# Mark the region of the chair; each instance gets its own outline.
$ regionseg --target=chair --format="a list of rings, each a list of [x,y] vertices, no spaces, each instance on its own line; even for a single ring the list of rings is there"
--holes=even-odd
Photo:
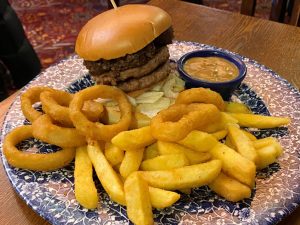
[[[288,4],[292,4],[287,0],[273,0],[272,2],[272,6],[270,16],[270,20],[280,22],[284,22],[286,12],[288,8]]]
[[[291,25],[300,26],[300,0],[294,0],[293,6],[291,14],[290,23]]]
[[[270,20],[280,22],[285,22],[286,15],[287,11],[290,18],[290,24],[295,26],[299,25],[300,4],[300,0],[272,0],[272,4],[270,16]],[[242,0],[241,10],[241,14],[252,16],[255,14],[256,0]]]
[[[252,16],[254,16],[255,12],[256,2],[256,0],[244,0],[242,1],[241,10],[241,14]]]
[[[203,1],[201,0],[184,0],[184,1],[197,4],[203,4]]]

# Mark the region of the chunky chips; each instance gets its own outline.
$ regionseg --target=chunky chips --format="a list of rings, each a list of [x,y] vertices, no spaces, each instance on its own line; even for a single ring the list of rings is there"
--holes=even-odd
[[[86,208],[91,209],[93,209],[97,207],[99,199],[98,196],[96,187],[93,180],[93,171],[92,164],[87,152],[87,146],[83,146],[76,149],[75,163],[74,178],[74,187],[75,196],[77,200],[80,204]]]
[[[5,137],[3,148],[7,161],[13,166],[34,170],[54,170],[66,165],[75,158],[74,184],[75,196],[80,205],[89,209],[97,208],[99,199],[92,175],[94,169],[101,184],[112,200],[127,207],[127,215],[134,224],[153,224],[152,208],[162,209],[170,206],[181,197],[175,190],[189,195],[193,188],[207,185],[215,192],[226,199],[235,202],[251,197],[251,190],[254,186],[256,171],[264,168],[275,162],[283,150],[278,141],[272,137],[257,140],[255,136],[239,127],[244,126],[259,128],[270,128],[290,123],[288,118],[272,117],[255,115],[242,103],[224,103],[220,95],[208,89],[195,88],[179,92],[183,88],[182,83],[176,88],[177,78],[173,78],[156,86],[149,91],[145,90],[130,95],[136,98],[126,96],[120,89],[103,85],[93,86],[73,94],[44,87],[31,88],[21,96],[22,110],[32,125],[24,126],[15,129]],[[54,153],[42,154],[19,151],[16,146],[19,142],[30,137],[34,137],[48,143],[64,148]],[[44,113],[36,111],[32,105],[40,100]]]

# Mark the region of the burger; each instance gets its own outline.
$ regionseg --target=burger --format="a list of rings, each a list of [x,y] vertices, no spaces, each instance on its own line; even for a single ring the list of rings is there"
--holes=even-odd
[[[88,21],[83,27],[79,33],[76,42],[75,50],[78,55],[84,59],[84,64],[88,69],[90,74],[97,84],[102,84],[116,86],[126,92],[130,92],[151,86],[167,77],[170,71],[169,62],[169,52],[166,44],[172,43],[173,33],[171,25],[171,17],[163,10],[154,6],[133,4],[119,7],[102,13]]]

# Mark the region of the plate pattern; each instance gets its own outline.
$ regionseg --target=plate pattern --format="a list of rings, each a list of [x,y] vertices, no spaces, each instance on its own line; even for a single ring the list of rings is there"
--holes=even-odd
[[[250,129],[258,137],[275,136],[284,147],[284,153],[276,163],[272,164],[266,169],[257,173],[256,186],[252,193],[251,198],[237,203],[231,203],[218,196],[207,187],[195,188],[190,195],[183,194],[180,200],[171,207],[161,210],[154,210],[154,216],[156,224],[261,224],[274,224],[293,211],[300,203],[300,175],[299,171],[300,161],[300,93],[285,80],[271,70],[250,59],[238,55],[247,64],[248,74],[244,82],[238,90],[236,90],[232,100],[246,103],[255,113],[280,116],[289,116],[292,121],[288,128],[281,128],[265,130]],[[88,225],[97,224],[132,224],[128,221],[125,208],[111,201],[97,180],[96,183],[101,200],[96,210],[87,210],[83,208],[76,202],[73,189],[73,175],[74,165],[72,164],[62,169],[51,172],[36,172],[10,167],[2,153],[2,144],[4,136],[12,129],[25,123],[25,119],[20,110],[20,98],[17,97],[6,116],[1,134],[1,154],[4,167],[9,179],[16,191],[26,203],[41,216],[53,224],[84,224]],[[25,87],[22,92],[32,86],[48,86],[59,89],[75,92],[93,84],[79,57],[75,55],[47,69]],[[190,42],[175,42],[169,46],[171,59],[175,61],[186,52],[199,49],[219,49],[212,46]],[[24,148],[28,148],[33,145],[38,148],[40,152],[57,151],[54,147],[33,139],[31,139],[20,144]]]

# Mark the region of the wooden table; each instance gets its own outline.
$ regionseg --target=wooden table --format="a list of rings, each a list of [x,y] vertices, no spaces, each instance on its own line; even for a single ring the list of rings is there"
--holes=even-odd
[[[175,38],[179,40],[194,41],[211,45],[227,49],[256,60],[261,63],[271,68],[289,81],[299,89],[300,85],[300,78],[296,76],[300,74],[300,30],[299,28],[255,18],[209,8],[179,1],[171,0],[154,0],[149,3],[158,6],[169,12],[173,19],[173,25],[175,33]],[[0,203],[0,224],[19,225],[44,225],[48,223],[31,210],[17,195],[14,191],[7,178],[2,165],[0,165]],[[300,224],[300,207],[293,214],[280,223],[282,225]],[[2,124],[3,117],[9,106],[14,100],[15,95],[0,103],[0,124]]]

